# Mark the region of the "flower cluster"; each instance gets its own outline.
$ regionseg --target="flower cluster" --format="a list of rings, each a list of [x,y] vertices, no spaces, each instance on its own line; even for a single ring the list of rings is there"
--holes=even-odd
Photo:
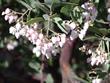
[[[21,37],[21,36],[24,37],[25,37],[34,45],[36,46],[33,48],[33,53],[35,53],[37,57],[41,55],[45,55],[48,59],[51,55],[55,55],[60,52],[59,48],[62,48],[66,40],[66,36],[65,34],[61,34],[61,33],[50,38],[45,37],[44,34],[42,34],[39,28],[39,24],[38,23],[34,23],[29,25],[26,25],[25,23],[18,21],[20,22],[17,22],[13,27],[12,25],[9,29],[9,33],[10,33],[16,37],[17,39]],[[5,20],[6,20],[10,21],[8,22],[11,23],[15,22],[18,18],[18,17],[15,12],[8,8],[6,10],[2,12],[2,15],[5,15]],[[78,33],[75,29],[77,26],[78,25],[73,22],[70,23],[70,21],[68,21],[65,23],[65,27],[67,27],[67,26],[71,29],[71,33],[70,38],[72,40],[78,37]],[[11,46],[9,45],[7,45],[7,48]]]
[[[61,48],[65,42],[66,40],[66,35],[64,34],[60,34],[49,39],[46,38],[42,33],[38,31],[39,27],[38,29],[38,25],[39,24],[35,23],[31,25],[30,26],[19,22],[14,26],[11,26],[9,30],[10,33],[14,35],[15,35],[15,36],[17,39],[21,36],[25,37],[34,45],[36,46],[33,48],[33,53],[35,53],[37,57],[41,55],[45,55],[48,59],[51,55],[55,55],[59,52],[58,48]]]
[[[5,20],[9,22],[9,24],[13,23],[14,21],[15,23],[18,18],[18,15],[15,15],[17,14],[10,9],[8,7],[6,10],[2,12],[2,15],[6,15],[4,17]]]
[[[83,15],[83,19],[84,17],[86,22],[87,21],[89,20],[93,22],[96,18],[98,13],[97,9],[96,8],[93,3],[89,2],[86,2],[80,6],[85,10],[82,14]]]
[[[48,59],[50,56],[51,55],[55,55],[59,52],[59,48],[63,48],[62,47],[64,44],[66,40],[66,35],[64,34],[59,34],[51,38],[44,37],[46,36],[40,31],[39,32],[39,27],[38,25],[40,24],[36,23],[29,25],[27,25],[22,22],[21,23],[20,21],[16,23],[15,26],[11,26],[9,29],[9,32],[14,35],[17,39],[21,36],[25,37],[34,45],[36,46],[33,49],[33,53],[37,54],[36,55],[36,56],[45,55]],[[70,33],[69,37],[70,37],[71,40],[73,40],[79,36],[79,37],[82,41],[88,29],[90,24],[90,20],[93,20],[93,17],[96,18],[96,14],[95,13],[95,17],[93,13],[96,12],[97,12],[95,8],[91,3],[87,2],[85,3],[80,7],[84,8],[85,12],[84,12],[83,12],[84,16],[84,17],[86,20],[84,24],[82,30],[77,23],[70,21],[64,21],[64,25],[68,30]],[[9,23],[11,23],[15,22],[18,18],[19,17],[15,14],[17,13],[11,10],[12,9],[7,8],[6,10],[2,12],[2,15],[5,15],[5,20],[9,21]],[[86,11],[86,13],[90,14],[90,16],[89,16],[84,14]]]
[[[107,59],[107,53],[103,50],[102,50],[99,48],[98,47],[95,51],[95,52],[90,53],[93,55],[89,58],[92,66],[94,65],[98,65],[101,64],[106,63]]]
[[[77,34],[82,41],[83,39],[84,38],[89,27],[91,22],[94,22],[95,18],[96,19],[98,12],[96,8],[93,4],[89,2],[85,2],[85,3],[80,6],[84,9],[84,12],[82,12],[82,15],[84,19],[85,19],[84,24],[82,29],[79,29],[78,24],[74,23],[76,22],[68,21],[64,21],[64,25],[66,26],[67,29],[69,26],[69,30],[72,30],[74,35],[76,32]],[[73,34],[72,36],[70,35],[71,40],[72,38]],[[79,34],[78,35],[78,33],[79,33]],[[77,37],[77,36],[76,35],[76,37]],[[73,36],[73,38],[74,38],[74,37]]]
[[[79,28],[78,24],[74,23],[76,22],[69,21],[65,21],[63,22],[65,26],[68,30],[69,31],[71,31],[70,38],[72,40],[78,37],[78,35],[80,39],[81,39],[82,41],[85,36],[90,24],[90,22],[88,21],[85,22],[82,29]]]
[[[38,58],[40,55],[45,55],[47,59],[50,57],[52,56],[50,55],[55,55],[61,51],[57,48],[61,48],[64,44],[66,40],[66,35],[64,34],[62,34],[51,38],[50,41],[46,41],[44,38],[43,41],[42,40],[40,44],[36,44],[36,46],[37,47],[33,48],[33,53],[35,53]]]
[[[84,9],[84,12],[82,12],[82,15],[85,20],[85,22],[83,26],[83,28],[80,32],[79,37],[82,41],[85,36],[90,24],[90,22],[92,22],[96,19],[98,12],[93,4],[89,2],[85,2],[85,3],[80,6]]]
[[[14,35],[16,35],[14,36],[18,39],[21,36],[26,37],[34,46],[35,44],[35,48],[33,48],[33,53],[34,53],[38,56],[40,56],[42,53],[42,55],[46,55],[46,57],[47,57],[53,54],[53,55],[57,55],[56,54],[58,51],[59,53],[58,48],[61,48],[65,42],[66,40],[66,36],[65,34],[61,34],[53,37],[49,39],[44,36],[44,33],[43,35],[40,31],[39,33],[38,26],[38,24],[36,23],[29,25],[24,24],[24,23],[19,21],[19,22],[16,23],[15,26],[11,26],[9,30],[10,33]],[[73,40],[79,36],[79,37],[82,41],[83,39],[84,38],[86,33],[89,26],[89,21],[86,21],[83,26],[83,30],[82,28],[80,31],[79,26],[77,23],[70,21],[64,21],[65,28],[66,27],[69,31],[70,32],[71,30],[70,36],[69,36],[71,40]],[[7,8],[6,10],[2,12],[2,15],[5,15],[5,20],[9,21],[9,23],[11,23],[15,22],[18,18],[19,17],[15,14],[17,13],[11,10],[12,9]],[[86,5],[87,7],[87,3],[85,3],[84,6],[82,5],[85,10],[87,10],[86,7],[87,9]]]
[[[86,53],[87,54],[91,55],[92,56],[88,58],[87,61],[89,64],[90,62],[92,66],[101,64],[106,63],[107,63],[108,59],[107,60],[108,53],[106,52],[102,49],[100,47],[96,48],[96,49],[92,47],[91,49],[90,46],[88,48],[87,45],[82,45],[84,46],[80,48],[81,51]]]

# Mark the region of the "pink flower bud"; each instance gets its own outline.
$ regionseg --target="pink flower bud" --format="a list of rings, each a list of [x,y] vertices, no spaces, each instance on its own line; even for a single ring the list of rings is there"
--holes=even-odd
[[[14,21],[15,21],[19,18],[18,17],[16,14],[14,17]]]
[[[16,29],[14,27],[10,27],[9,29],[9,33],[13,34],[14,35],[16,33]]]
[[[16,32],[15,35],[16,38],[18,39],[20,36],[19,32]]]
[[[40,43],[42,43],[40,39],[37,39],[36,44],[38,46],[42,44]]]
[[[5,15],[5,12],[3,10],[2,15]]]
[[[9,16],[9,24],[13,23],[14,21],[14,16],[10,15],[12,16]]]
[[[35,22],[33,28],[36,29],[38,28],[38,24],[36,23]]]
[[[58,42],[60,42],[60,37],[58,35],[56,38],[57,43]]]
[[[27,31],[29,34],[33,34],[35,31],[31,28]]]
[[[9,44],[6,45],[6,48],[9,50],[13,50],[14,48],[14,46],[13,45],[9,43]]]
[[[91,64],[93,67],[96,63],[96,57],[91,57]]]
[[[59,42],[59,46],[62,47],[63,47],[64,43],[63,42]]]
[[[84,23],[84,24],[83,28],[86,32],[89,27],[89,21],[88,21]]]
[[[107,9],[107,10],[110,15],[110,8]]]
[[[9,15],[5,15],[4,19],[7,21],[9,19]]]
[[[69,25],[72,31],[76,26],[77,25],[73,22],[70,24]]]
[[[83,40],[84,36],[83,34],[79,34],[80,41],[81,40]]]
[[[39,35],[39,39],[43,40],[41,39],[43,39],[43,34],[41,32]]]
[[[12,11],[8,8],[7,8],[4,13],[7,14],[8,14]]]
[[[82,4],[81,7],[85,9],[86,8],[84,4]]]
[[[25,36],[26,36],[26,30],[27,29],[23,28],[19,31],[20,35]]]
[[[50,48],[54,45],[50,42],[48,44],[49,49]]]
[[[18,32],[21,28],[21,24],[18,22],[15,26]]]
[[[52,37],[51,40],[54,45],[56,42],[56,37]]]
[[[65,34],[61,34],[60,38],[61,36],[61,42],[64,43],[65,43],[66,39],[66,35]]]
[[[41,48],[42,47],[38,46],[34,48],[33,49],[33,53],[35,53],[38,58],[41,54],[40,50]]]

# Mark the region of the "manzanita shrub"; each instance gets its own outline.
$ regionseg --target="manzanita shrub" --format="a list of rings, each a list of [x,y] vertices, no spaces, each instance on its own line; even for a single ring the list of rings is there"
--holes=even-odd
[[[72,53],[73,59],[75,55],[77,58],[76,62],[73,61],[71,69],[75,72],[75,70],[77,76],[73,76],[79,82],[74,82],[70,80],[68,75],[65,79],[63,79],[63,74],[66,75],[63,71],[62,77],[62,83],[109,83],[110,80],[106,79],[109,78],[110,49],[110,37],[109,39],[110,33],[110,0],[16,0],[13,2],[12,0],[11,2],[16,4],[16,6],[10,6],[11,8],[8,7],[4,9],[1,13],[1,14],[5,21],[9,23],[9,26],[8,25],[7,28],[9,27],[9,32],[12,35],[6,37],[0,41],[1,45],[1,47],[5,47],[6,48],[10,51],[15,49],[24,54],[27,57],[23,57],[24,62],[26,61],[28,56],[32,56],[28,59],[27,63],[30,68],[35,70],[34,74],[36,79],[37,78],[41,79],[41,83],[45,82],[48,83],[52,83],[56,80],[52,78],[51,74],[48,74],[44,75],[45,73],[45,63],[46,63],[54,68],[56,68],[54,64],[55,63],[58,65],[59,56],[63,56],[63,54],[67,54],[63,60],[59,59],[61,60],[60,63],[64,63],[62,61],[66,62],[65,59],[71,51],[63,50],[64,49],[68,48],[68,46],[66,48],[66,42],[69,45],[72,45],[71,42],[75,42],[76,46],[72,48],[73,52],[75,49],[76,51]],[[0,2],[2,8],[2,3],[6,2],[2,0]],[[28,49],[32,53],[28,54]],[[57,58],[58,60],[55,62],[53,60]],[[63,80],[68,79],[70,81],[65,81]],[[77,69],[82,69],[80,70],[82,71],[78,72],[76,71],[80,71]],[[58,69],[57,72],[59,72],[60,71]],[[30,74],[33,74],[31,71]],[[63,70],[60,70],[61,73],[62,71]],[[47,70],[49,70],[48,67]],[[70,75],[71,76],[75,74]],[[108,80],[108,82],[104,82],[107,81]]]

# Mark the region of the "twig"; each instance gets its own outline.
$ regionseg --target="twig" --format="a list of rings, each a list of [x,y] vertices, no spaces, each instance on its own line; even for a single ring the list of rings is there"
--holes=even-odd
[[[22,15],[18,20],[18,21],[22,19],[23,19],[24,15],[29,11],[31,10],[28,10],[30,9],[26,10],[27,11],[22,14]]]

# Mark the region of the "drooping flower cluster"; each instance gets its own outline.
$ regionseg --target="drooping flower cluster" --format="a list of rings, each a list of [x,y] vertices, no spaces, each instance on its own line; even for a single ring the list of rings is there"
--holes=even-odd
[[[80,6],[84,9],[84,11],[82,14],[84,19],[85,17],[85,21],[92,21],[92,22],[96,19],[98,12],[96,8],[93,3],[89,2],[86,2]]]
[[[87,61],[89,64],[90,62],[92,66],[106,63],[108,62],[108,57],[107,59],[108,53],[104,51],[104,50],[99,47],[97,48],[92,48],[94,47],[90,48],[90,46],[88,47],[87,45],[83,45],[80,49],[81,51],[86,53],[87,54],[91,55],[92,56],[88,58]]]
[[[97,65],[101,64],[106,63],[107,59],[107,53],[103,50],[102,50],[99,48],[98,47],[95,51],[96,53],[93,52],[91,53],[92,55],[90,58],[91,65],[94,66],[92,65]]]
[[[9,22],[9,24],[10,24],[17,21],[18,17],[18,15],[15,15],[17,14],[10,9],[8,7],[6,10],[2,12],[2,15],[6,15],[4,17],[5,20]]]
[[[61,34],[61,35],[54,37],[51,38],[49,42],[47,42],[44,38],[42,42],[41,40],[41,44],[38,45],[37,43],[35,48],[33,48],[33,53],[37,54],[36,55],[36,56],[40,56],[41,54],[46,56],[48,60],[49,57],[51,57],[51,55],[55,55],[61,51],[57,48],[61,48],[65,42],[66,40],[66,35],[65,34]]]
[[[82,41],[85,36],[88,29],[90,25],[90,22],[94,22],[95,18],[96,19],[98,12],[94,5],[93,4],[89,2],[86,2],[80,6],[84,9],[84,13],[83,11],[82,15],[85,20],[83,27],[83,28],[80,32],[79,37]]]
[[[14,35],[15,35],[15,36],[17,39],[21,36],[25,37],[34,45],[36,46],[33,48],[33,53],[35,53],[38,58],[40,55],[45,55],[48,59],[51,55],[55,55],[59,52],[58,48],[61,48],[65,42],[66,40],[66,35],[64,34],[60,34],[57,36],[52,37],[51,39],[47,39],[43,34],[38,31],[38,25],[39,24],[35,23],[31,25],[30,26],[19,22],[14,26],[11,26],[9,30],[10,33]]]
[[[95,18],[96,19],[98,12],[93,4],[89,2],[86,2],[80,6],[84,9],[84,12],[82,14],[83,18],[85,19],[84,24],[82,29],[79,29],[78,24],[74,23],[76,22],[68,21],[64,21],[64,24],[67,29],[69,27],[68,31],[71,30],[71,32],[70,39],[75,38],[74,36],[75,34],[78,36],[75,37],[80,36],[79,37],[82,41],[83,39],[84,38],[89,27],[91,22],[94,22]],[[78,34],[76,34],[76,33],[77,33]]]
[[[39,28],[37,23],[31,24],[32,25],[27,25],[22,22],[20,22],[20,21],[16,23],[15,26],[11,26],[9,30],[10,33],[14,35],[16,35],[14,36],[18,39],[21,36],[26,37],[34,46],[35,44],[35,48],[33,48],[33,53],[37,54],[36,55],[36,56],[45,55],[48,59],[51,55],[55,55],[59,52],[59,48],[63,48],[62,47],[66,40],[66,35],[64,34],[60,34],[48,39],[49,38],[45,37],[45,35],[41,33],[38,29]],[[86,13],[90,14],[89,18],[88,15],[86,15],[83,17],[87,20],[84,23],[82,30],[77,23],[71,21],[67,21],[65,22],[64,20],[64,24],[67,29],[68,27],[69,32],[71,32],[69,36],[71,40],[73,40],[79,36],[79,37],[82,41],[85,36],[90,24],[90,20],[93,20],[93,17],[95,20],[97,12],[94,6],[92,5],[90,4],[92,3],[87,2],[85,3],[80,7],[84,8],[85,12],[83,12],[83,13],[87,12]],[[5,15],[5,20],[9,21],[9,23],[11,23],[15,22],[18,18],[18,17],[15,12],[14,13],[11,9],[7,8],[3,13],[2,11],[2,15]],[[95,15],[92,13],[96,12],[96,14]]]
[[[68,21],[64,21],[64,24],[67,29],[68,27],[68,31],[72,30],[71,31],[70,38],[72,40],[78,37],[78,35],[80,39],[81,39],[82,41],[85,36],[90,24],[90,22],[88,21],[85,22],[82,29],[80,28],[79,28],[78,24],[77,24],[74,22]]]

